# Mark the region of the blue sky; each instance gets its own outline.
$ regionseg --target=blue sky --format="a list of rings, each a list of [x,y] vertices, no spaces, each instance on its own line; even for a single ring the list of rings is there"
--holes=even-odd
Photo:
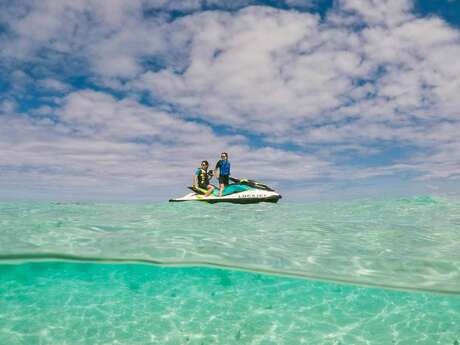
[[[185,193],[194,169],[203,158],[215,163],[221,151],[229,151],[233,176],[258,179],[277,187],[288,200],[314,200],[423,194],[456,195],[460,194],[460,63],[460,2],[456,0],[288,0],[270,1],[166,0],[100,1],[92,0],[34,1],[0,2],[0,199],[159,201]]]

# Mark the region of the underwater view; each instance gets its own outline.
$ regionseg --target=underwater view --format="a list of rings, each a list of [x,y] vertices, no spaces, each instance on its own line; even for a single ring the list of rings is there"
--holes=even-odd
[[[308,204],[287,203],[246,205],[191,203],[126,204],[30,203],[0,203],[0,344],[342,344],[460,344],[460,201],[434,197],[399,198],[400,199]]]

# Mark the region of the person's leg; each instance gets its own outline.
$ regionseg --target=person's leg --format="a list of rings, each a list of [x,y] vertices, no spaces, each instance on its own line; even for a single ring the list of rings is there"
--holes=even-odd
[[[205,197],[209,196],[212,192],[214,188],[212,185],[208,185],[207,190],[208,191],[204,194],[204,198]]]
[[[229,183],[229,177],[224,175],[225,176],[221,176],[219,181],[220,185],[220,195],[218,196],[222,196],[224,189]]]

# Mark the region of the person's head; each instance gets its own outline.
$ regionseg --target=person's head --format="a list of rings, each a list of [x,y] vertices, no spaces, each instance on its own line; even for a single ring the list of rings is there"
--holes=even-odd
[[[208,168],[209,164],[207,160],[203,160],[201,163],[201,168],[206,169]]]
[[[227,160],[228,158],[228,154],[226,152],[222,152],[220,158],[223,160]]]

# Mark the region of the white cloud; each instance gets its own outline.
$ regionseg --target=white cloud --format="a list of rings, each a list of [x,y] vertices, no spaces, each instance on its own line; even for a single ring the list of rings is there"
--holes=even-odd
[[[301,82],[306,76],[297,77],[294,65],[303,66],[298,72],[306,71],[315,61],[304,59],[289,61],[297,45],[310,35],[314,37],[319,18],[311,15],[254,7],[239,12],[237,15],[205,13],[180,20],[173,29],[190,32],[193,44],[190,50],[190,63],[184,74],[177,73],[173,70],[164,70],[157,73],[148,71],[134,86],[151,90],[154,94],[191,110],[211,121],[238,126],[248,122],[256,131],[267,132],[271,129],[284,131],[290,128],[292,119],[302,116],[307,116],[334,102],[328,90],[327,82],[331,88],[345,86],[347,80],[333,80],[326,68],[314,74],[309,83]],[[315,93],[316,98],[299,96],[306,92]]]
[[[49,78],[47,78],[38,81],[39,86],[47,90],[61,92],[66,92],[70,90],[71,86],[58,80],[53,79]]]
[[[234,15],[218,13],[196,14],[173,24],[172,29],[185,31],[190,34],[190,62],[184,73],[173,69],[145,73],[135,86],[149,90],[156,96],[178,105],[212,122],[234,126],[251,126],[253,131],[269,135],[272,141],[314,142],[316,137],[320,142],[335,142],[348,131],[347,140],[357,143],[369,138],[380,140],[410,140],[410,136],[444,119],[458,119],[459,99],[454,95],[460,92],[454,59],[460,55],[459,33],[437,18],[416,18],[410,12],[410,1],[379,2],[342,1],[335,15],[345,18],[350,15],[341,11],[345,10],[358,13],[366,25],[359,31],[352,31],[346,24],[342,27],[319,22],[317,18],[311,15],[254,7],[241,11]],[[355,132],[344,117],[359,118],[358,124],[366,124]],[[425,122],[414,126],[414,119]],[[302,132],[296,131],[298,127],[305,128]]]
[[[0,103],[0,114],[5,113],[13,113],[16,109],[16,103],[10,100],[5,100]]]
[[[147,0],[145,5],[147,9],[151,9],[173,11],[191,11],[196,10],[200,10],[205,1],[201,0]]]
[[[137,59],[143,55],[154,54],[161,45],[161,33],[155,33],[159,27],[155,20],[149,21],[143,20],[142,7],[142,1],[112,1],[108,2],[92,1],[74,1],[66,0],[57,2],[49,0],[38,2],[32,2],[27,6],[27,10],[14,16],[5,18],[9,31],[10,39],[4,43],[3,55],[8,58],[15,59],[27,60],[39,50],[42,54],[52,51],[61,54],[72,54],[74,59],[78,58],[89,61],[94,72],[101,75],[109,75],[115,77],[131,77],[140,71],[141,67]],[[35,62],[46,63],[47,57],[35,57]],[[62,59],[62,55],[58,55],[56,59]]]
[[[310,13],[252,6],[235,11],[200,11],[203,7],[236,9],[255,3],[250,1],[110,1],[48,1],[10,4],[0,16],[8,28],[1,41],[2,68],[8,70],[11,87],[8,97],[28,97],[28,88],[32,85],[64,94],[35,109],[29,109],[28,116],[20,115],[13,101],[2,102],[0,149],[7,169],[15,169],[22,174],[53,174],[65,182],[72,176],[83,184],[92,181],[136,180],[140,184],[161,184],[171,175],[187,184],[189,177],[183,166],[193,167],[203,158],[213,159],[222,150],[230,151],[237,174],[282,181],[301,179],[340,178],[344,175],[363,178],[408,173],[424,178],[458,178],[460,166],[458,134],[460,130],[460,66],[457,62],[460,51],[460,33],[437,17],[419,18],[412,11],[412,2],[403,0],[339,0],[324,19]],[[411,153],[399,162],[396,156],[380,166],[361,169],[344,165],[344,159],[357,160],[380,155],[389,147]],[[67,80],[81,66],[81,73],[99,87],[112,88],[123,96],[118,98],[105,92],[73,87]],[[22,71],[21,63],[34,65],[41,73],[37,84],[33,72]],[[64,75],[45,75],[58,65]],[[162,11],[184,11],[178,19]],[[152,106],[141,104],[140,99],[149,94]],[[236,135],[220,135],[217,125]],[[66,68],[67,61],[78,61],[78,67]],[[297,1],[289,0],[285,3],[300,7]],[[251,145],[250,137],[256,137],[257,145]]]
[[[389,27],[394,27],[405,21],[412,16],[409,11],[412,9],[412,0],[338,0],[338,8],[342,11],[349,11],[357,15],[362,22],[370,26],[379,26],[383,25]]]
[[[255,8],[241,12],[227,24],[220,27],[224,37],[206,42],[205,48],[197,47],[199,54],[194,53],[194,46],[191,50],[191,63],[183,75],[172,72],[161,72],[158,81],[155,74],[148,73],[148,86],[156,93],[164,93],[166,98],[192,109],[197,104],[197,112],[202,112],[202,108],[208,109],[206,116],[223,122],[228,116],[238,125],[249,118],[258,124],[269,119],[283,119],[289,131],[297,120],[342,116],[336,108],[345,108],[350,101],[357,106],[365,105],[359,115],[365,117],[374,114],[382,117],[381,102],[387,103],[385,116],[391,118],[395,111],[420,116],[430,98],[436,103],[431,105],[440,107],[447,102],[440,100],[437,90],[430,88],[431,80],[442,79],[442,85],[450,85],[449,96],[456,89],[447,76],[435,71],[444,70],[450,59],[439,59],[438,50],[453,52],[447,56],[454,56],[459,47],[458,33],[436,19],[412,21],[395,29],[368,28],[359,33],[334,28],[321,30],[310,15],[295,15],[281,11],[264,11]],[[368,80],[376,85],[376,94],[353,100],[348,93],[361,80]],[[406,36],[417,29],[421,32],[430,32],[424,42],[410,41]],[[282,23],[283,18],[297,28],[298,35],[292,35],[285,24],[276,25],[272,23]],[[275,37],[278,34],[289,39],[264,41],[263,37]],[[255,28],[244,28],[244,22],[254,23]],[[257,126],[263,133],[273,126]],[[305,24],[309,19],[312,25],[308,30]],[[457,105],[455,98],[450,96],[449,100]],[[202,26],[208,19],[199,21]]]
[[[164,187],[165,181],[173,181],[182,189],[190,182],[193,170],[203,158],[214,164],[222,150],[230,151],[235,175],[279,181],[293,179],[292,172],[296,171],[296,177],[313,178],[325,173],[330,164],[313,156],[269,148],[255,149],[247,146],[244,137],[216,135],[210,127],[178,118],[171,114],[147,107],[132,99],[117,100],[113,96],[100,92],[84,90],[71,93],[63,101],[60,109],[41,109],[40,119],[9,113],[0,116],[0,153],[2,157],[2,169],[5,173],[0,177],[0,184],[14,184],[27,183],[34,185],[52,183],[55,188],[86,188],[90,186],[108,193],[115,185],[118,190],[134,190],[141,194],[145,188]],[[50,119],[58,115],[59,121]]]

